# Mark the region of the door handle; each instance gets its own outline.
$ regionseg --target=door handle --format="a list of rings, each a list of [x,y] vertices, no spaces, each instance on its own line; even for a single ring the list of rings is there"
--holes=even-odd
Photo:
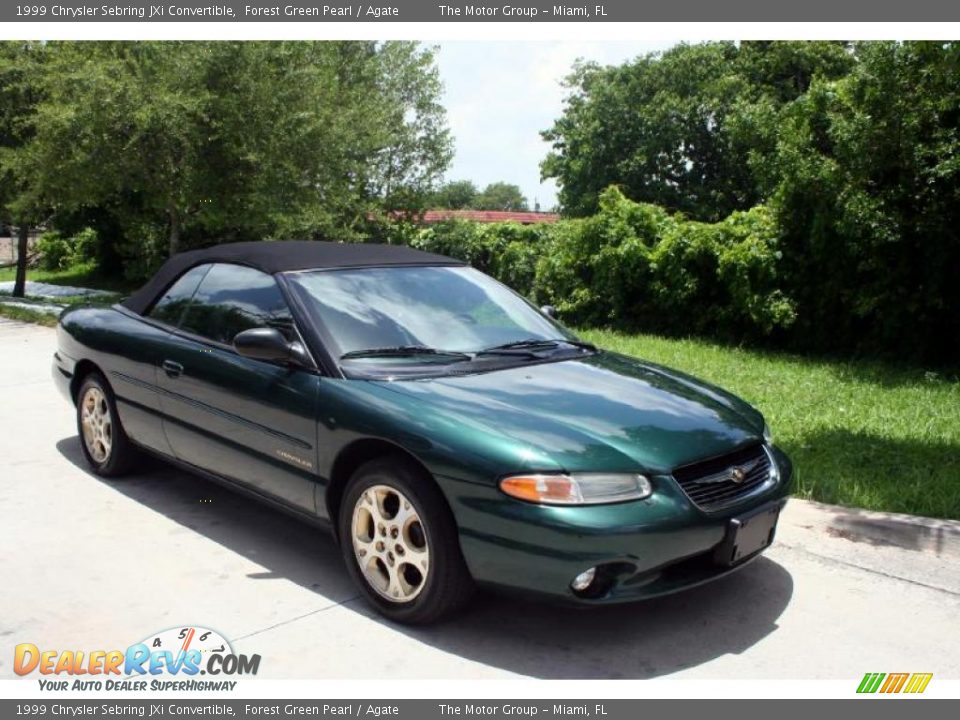
[[[161,366],[168,377],[175,378],[179,377],[183,372],[184,368],[181,364],[171,360],[164,360]]]

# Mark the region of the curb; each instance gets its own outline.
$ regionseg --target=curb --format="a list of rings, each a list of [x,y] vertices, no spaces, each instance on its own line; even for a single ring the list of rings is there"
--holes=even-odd
[[[931,553],[939,557],[951,557],[960,558],[960,521],[925,517],[905,514],[878,512],[827,504],[803,499],[792,499],[788,504],[786,511],[790,520],[794,524],[823,532],[834,537],[876,545],[891,546],[914,551]]]
[[[10,299],[5,296],[0,296],[0,305],[25,309],[41,313],[53,315],[59,315],[67,306],[48,303],[31,301],[18,298],[16,299]]]

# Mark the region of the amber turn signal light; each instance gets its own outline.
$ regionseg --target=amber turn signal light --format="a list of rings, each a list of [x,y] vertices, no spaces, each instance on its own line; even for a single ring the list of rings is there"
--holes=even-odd
[[[573,474],[535,474],[511,476],[501,480],[500,487],[503,492],[512,497],[530,502],[541,504],[566,505],[599,504],[644,499],[652,493],[651,483],[644,475],[625,473],[577,473]]]

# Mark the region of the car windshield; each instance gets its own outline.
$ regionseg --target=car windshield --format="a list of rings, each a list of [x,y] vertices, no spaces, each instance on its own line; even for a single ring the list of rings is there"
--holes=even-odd
[[[331,349],[340,359],[385,362],[453,362],[465,360],[464,353],[473,354],[499,346],[521,343],[512,351],[522,353],[527,341],[574,341],[573,336],[541,313],[523,298],[495,280],[472,268],[457,266],[411,266],[300,272],[289,275],[292,284],[311,311],[320,321],[336,347]]]

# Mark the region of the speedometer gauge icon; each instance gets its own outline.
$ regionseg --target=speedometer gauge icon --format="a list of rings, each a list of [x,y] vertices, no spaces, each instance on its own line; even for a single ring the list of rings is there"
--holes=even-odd
[[[164,667],[176,674],[186,667],[201,668],[207,666],[207,658],[214,655],[232,656],[234,652],[230,641],[217,631],[203,626],[180,626],[166,629],[149,635],[131,647],[145,648],[134,662],[142,668],[149,661],[151,674],[157,674],[155,667]],[[128,670],[125,674],[127,678],[141,677],[146,671],[140,670],[137,675],[129,674],[130,665],[127,665]],[[154,666],[157,656],[164,658]],[[182,670],[188,674],[192,674],[190,670]],[[200,674],[206,674],[206,670],[200,670]]]
[[[204,654],[217,653],[233,653],[233,648],[229,641],[216,631],[202,626],[190,626],[188,627],[176,627],[167,629],[154,634],[140,641],[153,651],[170,651],[175,657],[180,652],[185,653],[191,650],[197,650]]]

